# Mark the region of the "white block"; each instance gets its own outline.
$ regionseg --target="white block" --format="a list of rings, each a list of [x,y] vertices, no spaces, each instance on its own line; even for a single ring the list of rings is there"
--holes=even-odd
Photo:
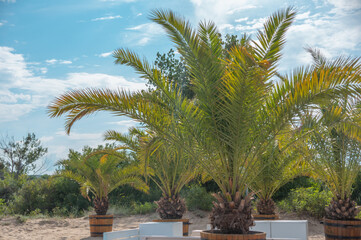
[[[276,220],[274,221],[270,221],[271,227],[271,237],[274,238],[293,238],[301,240],[307,240],[308,238],[308,225],[307,220]]]
[[[146,223],[141,223],[139,226],[139,230],[140,236],[159,236],[178,237],[182,237],[183,235],[183,223],[181,222],[148,222]]]
[[[261,221],[263,220],[257,220],[259,221],[254,221],[255,225],[250,228],[250,230],[255,231],[257,231],[266,233],[266,237],[269,238],[272,236],[271,233],[271,225],[269,220]]]

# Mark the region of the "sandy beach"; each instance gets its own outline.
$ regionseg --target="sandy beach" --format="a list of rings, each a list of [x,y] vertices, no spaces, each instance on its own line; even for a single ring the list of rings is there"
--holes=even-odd
[[[74,218],[55,218],[33,219],[29,219],[23,223],[19,222],[15,217],[5,217],[0,220],[0,239],[13,240],[25,239],[48,240],[69,240],[102,239],[100,238],[90,238],[88,217]],[[151,221],[158,218],[157,214],[153,213],[154,214],[127,216],[121,216],[115,215],[113,227],[113,230],[119,230],[137,228],[139,223]],[[185,215],[185,218],[189,218],[192,225],[190,225],[190,231],[197,229],[206,229],[206,225],[209,221],[207,212],[190,212]],[[323,227],[318,220],[312,219],[307,219],[309,222],[309,239],[316,240],[324,240],[323,231]],[[280,219],[304,219],[291,214],[284,215],[282,214]]]

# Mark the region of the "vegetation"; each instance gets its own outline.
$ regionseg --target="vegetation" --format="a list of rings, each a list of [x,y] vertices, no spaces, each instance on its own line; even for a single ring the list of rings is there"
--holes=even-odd
[[[36,168],[35,162],[47,153],[47,148],[42,147],[40,140],[37,139],[34,133],[27,133],[29,134],[20,141],[15,141],[14,138],[5,138],[1,139],[0,144],[0,149],[2,154],[0,156],[0,179],[4,176],[5,172],[8,172],[16,178],[16,179],[23,174],[27,174],[32,171]]]
[[[108,194],[120,185],[130,184],[135,188],[146,191],[148,188],[141,178],[139,176],[139,170],[138,166],[131,165],[125,166],[121,166],[122,161],[124,160],[122,155],[115,151],[107,150],[103,150],[92,153],[84,157],[72,159],[66,163],[67,168],[61,172],[61,175],[76,181],[80,184],[80,188],[82,195],[90,200],[90,193],[94,196],[93,201],[95,211],[97,215],[105,215],[108,209]]]
[[[114,131],[107,131],[105,138],[108,140],[115,140],[123,144],[120,148],[133,151],[131,153],[135,158],[139,159],[144,169],[146,176],[151,178],[159,189],[162,191],[162,196],[160,200],[156,202],[158,206],[157,211],[162,219],[180,219],[186,210],[186,206],[183,199],[179,195],[180,192],[185,185],[197,175],[197,168],[192,160],[193,158],[176,145],[169,144],[166,139],[160,137],[150,132],[146,132],[136,128],[129,128],[129,135],[122,134]]]
[[[278,205],[281,209],[292,213],[296,213],[300,215],[308,215],[319,219],[325,216],[325,212],[324,210],[332,198],[332,194],[329,190],[323,189],[319,187],[310,187],[306,188],[299,188],[291,190],[287,198],[281,201]]]
[[[193,184],[186,188],[185,198],[187,207],[190,210],[197,210],[210,211],[212,208],[212,202],[215,200],[211,194],[206,191],[206,189],[198,184]]]
[[[310,163],[314,170],[314,174],[326,184],[333,194],[333,198],[330,205],[326,209],[326,217],[332,219],[341,220],[354,219],[361,210],[356,208],[356,202],[351,200],[352,188],[357,176],[361,169],[360,159],[361,161],[361,121],[359,96],[357,86],[355,90],[353,83],[348,90],[341,95],[333,98],[326,102],[317,103],[319,111],[310,111],[306,113],[303,122],[303,127],[312,130],[308,141],[310,158]],[[327,66],[332,66],[334,62],[328,60],[318,51],[309,49],[314,58],[314,67],[318,73],[321,68]],[[350,77],[354,77],[358,82],[361,80],[361,65],[358,59],[350,59],[340,58],[336,60],[339,64],[349,60],[352,73]],[[345,82],[345,76],[339,73],[333,77]]]
[[[290,129],[295,130],[300,118],[306,112],[316,103],[324,102],[341,97],[348,93],[357,95],[360,91],[359,80],[360,67],[358,58],[339,58],[334,61],[314,67],[296,69],[291,74],[283,76],[277,73],[277,67],[285,41],[285,34],[295,17],[295,10],[288,8],[272,15],[266,22],[254,41],[244,36],[239,44],[225,54],[221,39],[216,27],[212,22],[201,22],[196,31],[191,27],[190,23],[170,11],[157,10],[152,12],[151,20],[161,25],[176,45],[178,51],[182,56],[191,76],[190,80],[195,97],[193,100],[183,97],[180,91],[172,87],[160,70],[152,66],[146,60],[142,60],[130,50],[122,49],[115,51],[116,63],[131,66],[145,79],[153,83],[158,91],[127,92],[122,90],[100,89],[87,89],[68,92],[55,99],[49,106],[49,113],[52,118],[67,114],[66,129],[68,133],[74,123],[83,117],[98,111],[110,111],[117,115],[124,115],[141,122],[158,136],[164,137],[169,143],[185,150],[197,160],[218,185],[221,192],[215,195],[218,202],[213,209],[211,220],[213,226],[218,228],[224,233],[247,233],[253,223],[251,215],[251,195],[246,196],[246,184],[251,182],[255,175],[251,170],[261,156],[276,139]],[[276,77],[281,78],[276,84],[271,80]]]
[[[286,139],[280,139],[269,145],[269,148],[262,154],[252,170],[256,176],[250,184],[251,189],[256,192],[258,198],[257,209],[258,214],[271,215],[275,214],[276,206],[272,198],[275,193],[285,184],[296,177],[306,173],[308,169],[303,153],[304,148],[300,142],[295,146],[284,151],[280,151],[286,145],[288,140],[293,138],[287,135]]]

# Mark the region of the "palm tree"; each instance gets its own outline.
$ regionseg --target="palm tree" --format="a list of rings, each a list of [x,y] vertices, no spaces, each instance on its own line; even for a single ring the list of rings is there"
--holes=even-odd
[[[361,168],[361,102],[358,93],[354,93],[359,89],[353,89],[354,91],[349,92],[325,102],[319,103],[309,111],[304,113],[301,129],[308,130],[312,129],[311,133],[307,139],[310,154],[309,161],[315,175],[324,182],[332,192],[334,196],[330,204],[326,209],[326,217],[330,219],[343,220],[354,219],[360,210],[357,210],[355,201],[351,201],[352,187]],[[307,50],[312,54],[314,61],[314,68],[317,69],[332,65],[332,61],[326,59],[319,50],[308,48]],[[360,71],[354,68],[354,74],[360,74]],[[342,57],[335,61],[346,61]],[[353,88],[353,84],[349,87]]]
[[[129,134],[124,134],[114,131],[107,131],[105,135],[105,140],[114,140],[123,144],[119,148],[130,150],[133,155],[140,161],[146,176],[149,176],[162,191],[162,196],[160,200],[156,202],[158,206],[157,211],[162,219],[181,219],[186,209],[185,202],[179,195],[182,188],[197,175],[197,167],[193,165],[192,157],[176,145],[172,145],[165,139],[149,131],[145,131],[138,128],[129,128]]]
[[[100,150],[78,158],[73,158],[69,161],[63,163],[66,168],[60,172],[60,175],[71,179],[79,183],[82,195],[90,200],[89,194],[91,193],[94,197],[93,202],[95,211],[97,215],[106,215],[109,203],[108,198],[108,194],[119,186],[128,184],[142,191],[147,191],[148,187],[139,175],[139,167],[133,164],[129,164],[126,166],[121,166],[124,157],[114,150],[107,150]]]
[[[255,192],[258,198],[257,209],[258,214],[265,215],[276,215],[276,206],[272,198],[272,197],[282,186],[298,176],[305,175],[309,173],[309,167],[304,158],[305,145],[304,147],[301,141],[300,141],[295,144],[297,146],[288,147],[286,150],[288,140],[293,138],[287,135],[286,139],[274,141],[260,157],[252,170],[256,176],[250,184],[250,188]],[[269,216],[264,219],[277,219],[277,216]],[[263,216],[257,216],[257,219],[263,219]]]
[[[291,123],[297,125],[297,117],[317,102],[325,101],[348,92],[358,95],[360,88],[360,65],[358,59],[346,58],[342,61],[336,61],[317,69],[305,67],[294,70],[291,74],[284,76],[277,82],[271,81],[276,77],[277,67],[285,41],[285,34],[295,17],[295,12],[291,7],[272,14],[265,23],[262,30],[257,33],[257,39],[246,45],[235,45],[225,56],[218,30],[212,22],[200,22],[197,30],[192,28],[190,23],[171,11],[154,10],[151,15],[151,20],[161,25],[175,44],[183,58],[191,76],[192,89],[196,97],[192,100],[184,98],[179,91],[171,86],[159,70],[130,50],[120,48],[114,52],[116,63],[131,66],[146,80],[151,81],[157,87],[157,91],[129,92],[122,90],[98,89],[88,89],[67,92],[54,100],[48,108],[51,118],[67,114],[66,129],[68,133],[73,124],[84,116],[100,111],[110,111],[116,115],[127,116],[140,122],[160,136],[165,136],[169,142],[186,150],[189,155],[195,156],[203,168],[214,180],[222,191],[216,195],[218,201],[215,205],[211,217],[211,224],[224,233],[247,233],[253,222],[251,215],[251,196],[246,194],[246,183],[251,183],[256,174],[249,170],[254,167],[260,156]],[[177,132],[183,132],[192,137],[196,147],[190,147]]]

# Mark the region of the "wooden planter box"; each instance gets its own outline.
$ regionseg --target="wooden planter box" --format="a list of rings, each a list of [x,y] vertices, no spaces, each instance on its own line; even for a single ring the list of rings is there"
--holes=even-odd
[[[361,220],[335,220],[327,219],[325,218],[323,222],[324,226],[325,238],[327,240],[337,240],[344,239],[361,240]]]
[[[202,240],[266,240],[266,233],[258,232],[251,232],[247,234],[227,234],[217,233],[217,231],[213,231],[212,230],[208,231],[203,231],[200,233],[201,237]]]
[[[112,231],[113,219],[113,215],[89,215],[90,233],[92,238],[93,237],[102,237],[104,232],[110,232]]]

